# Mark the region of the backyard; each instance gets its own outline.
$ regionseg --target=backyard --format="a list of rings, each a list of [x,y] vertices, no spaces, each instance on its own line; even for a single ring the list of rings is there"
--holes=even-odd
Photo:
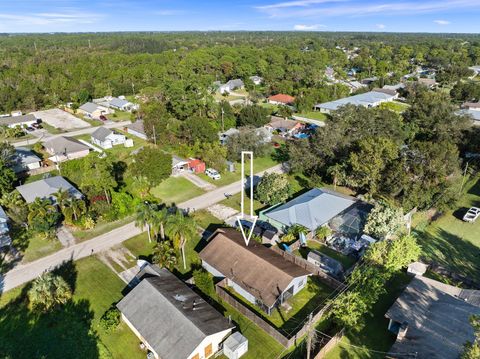
[[[115,331],[107,333],[99,324],[99,319],[108,308],[122,298],[125,285],[111,270],[94,257],[90,257],[74,263],[68,262],[58,271],[72,287],[74,293],[73,298],[60,310],[56,310],[45,313],[32,312],[25,297],[29,284],[2,294],[0,298],[0,331],[2,335],[2,340],[0,344],[0,353],[12,358],[43,357],[58,358],[62,357],[77,358],[144,358],[146,353],[139,350],[139,341],[126,325],[122,323]]]
[[[307,112],[295,113],[294,116],[297,116],[315,120],[324,121],[327,119],[327,115],[319,111],[309,111]]]
[[[351,267],[356,262],[355,258],[350,257],[342,254],[317,241],[307,241],[307,248],[300,248],[294,251],[293,253],[302,257],[306,260],[308,253],[312,250],[316,250],[340,262],[345,270]]]
[[[436,262],[448,268],[461,275],[469,277],[480,282],[480,219],[473,223],[464,222],[462,218],[466,211],[472,206],[480,207],[480,175],[476,177],[467,182],[465,193],[459,199],[456,210],[447,212],[430,224],[425,213],[420,213],[414,218],[415,224],[415,232],[422,247],[423,255],[427,260]]]
[[[399,113],[405,112],[404,111],[409,108],[409,105],[401,102],[393,101],[391,102],[387,102],[381,103],[379,107],[383,109],[386,109]]]

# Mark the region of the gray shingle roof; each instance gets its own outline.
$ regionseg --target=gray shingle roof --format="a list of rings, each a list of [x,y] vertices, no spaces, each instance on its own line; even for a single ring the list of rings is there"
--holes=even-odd
[[[282,205],[275,207],[264,213],[264,215],[288,227],[297,224],[301,225],[312,231],[324,224],[351,206],[356,202],[355,198],[343,195],[339,193],[325,189],[315,188],[307,192]]]
[[[43,144],[45,148],[50,151],[54,154],[58,154],[73,153],[89,149],[88,146],[73,138],[69,137],[60,136],[46,141]]]
[[[170,359],[186,359],[207,336],[227,330],[233,327],[221,314],[166,269],[157,270],[157,275],[143,279],[140,283],[117,304],[118,308],[139,333],[161,358]]]
[[[28,165],[33,163],[37,163],[41,161],[41,159],[33,153],[30,149],[23,147],[17,147],[15,150],[14,158],[13,159],[15,164],[14,165],[14,170],[17,172],[23,171],[28,169],[27,166]]]
[[[472,290],[466,290],[441,283],[432,279],[416,276],[384,316],[400,324],[407,323],[407,332],[404,338],[396,341],[390,351],[394,353],[418,353],[416,357],[433,359],[450,358],[458,358],[466,341],[474,339],[473,329],[469,322],[469,317],[473,314],[480,314],[480,291]]]
[[[315,105],[315,108],[320,108],[330,110],[336,110],[340,107],[348,104],[358,106],[371,106],[376,103],[380,101],[384,101],[391,100],[395,96],[384,93],[373,91],[364,93],[344,98],[329,102],[319,104]]]
[[[129,101],[123,99],[117,98],[111,98],[113,99],[109,101],[110,106],[116,107],[118,108],[122,108],[124,106],[129,104]]]
[[[98,128],[91,134],[91,138],[92,137],[100,141],[104,141],[109,135],[113,133],[113,131],[103,126]]]
[[[126,126],[127,128],[132,130],[141,134],[145,134],[144,125],[143,120],[137,120],[137,121],[133,123]]]
[[[27,114],[29,115],[13,116],[1,118],[0,119],[0,125],[7,125],[21,124],[27,122],[36,122],[37,120],[33,114]]]
[[[53,177],[50,177],[16,187],[16,188],[25,200],[28,203],[32,203],[37,198],[45,199],[49,199],[55,203],[56,201],[54,195],[60,188],[68,192],[72,197],[79,198],[83,197],[82,193],[79,191],[71,184],[61,176],[57,176]]]
[[[79,109],[84,111],[88,113],[92,113],[97,110],[98,106],[99,108],[98,104],[92,103],[93,102],[88,102],[79,107]]]

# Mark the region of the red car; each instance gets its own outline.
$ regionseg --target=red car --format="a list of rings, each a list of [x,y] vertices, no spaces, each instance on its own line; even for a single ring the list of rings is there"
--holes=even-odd
[[[99,119],[102,121],[107,121],[108,120],[106,116],[102,115],[100,115]]]

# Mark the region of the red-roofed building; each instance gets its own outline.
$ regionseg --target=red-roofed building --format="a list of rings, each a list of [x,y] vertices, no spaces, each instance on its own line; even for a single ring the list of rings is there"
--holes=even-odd
[[[279,94],[271,96],[268,99],[268,103],[272,104],[281,105],[290,105],[294,103],[295,99],[295,98],[289,95],[283,94]]]
[[[187,164],[189,170],[195,173],[204,173],[206,169],[206,163],[198,159],[190,158],[192,159],[189,159]]]

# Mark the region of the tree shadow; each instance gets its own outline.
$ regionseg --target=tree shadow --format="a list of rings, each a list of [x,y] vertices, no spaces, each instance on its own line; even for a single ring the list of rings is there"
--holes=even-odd
[[[0,333],[2,333],[2,340],[0,340],[0,357],[21,358],[38,358],[42,357],[49,358],[99,358],[100,356],[97,345],[98,337],[92,328],[93,312],[90,308],[90,303],[86,300],[75,301],[71,299],[65,304],[45,312],[33,311],[29,305],[27,294],[32,284],[27,284],[18,296],[0,308]],[[73,262],[69,261],[53,271],[63,277],[71,285],[76,279],[76,270]]]
[[[64,262],[53,270],[52,273],[61,277],[65,280],[70,287],[73,294],[75,291],[78,272],[76,268],[76,266],[73,260],[73,257],[69,260]]]
[[[463,220],[463,216],[465,215],[469,208],[465,207],[461,207],[461,208],[456,209],[452,214],[455,218],[459,220]]]

